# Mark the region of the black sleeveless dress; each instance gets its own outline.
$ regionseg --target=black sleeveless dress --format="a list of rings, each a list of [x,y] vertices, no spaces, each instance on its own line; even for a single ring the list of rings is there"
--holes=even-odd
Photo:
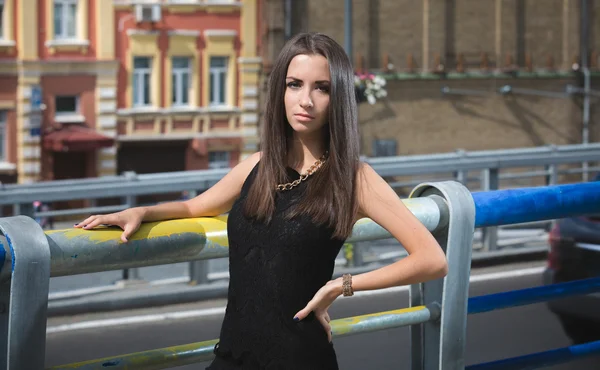
[[[301,216],[287,221],[283,216],[285,211],[302,199],[302,194],[309,178],[291,191],[277,192],[275,214],[269,225],[245,218],[242,207],[258,170],[258,164],[250,173],[243,186],[240,196],[233,205],[228,218],[229,258],[230,277],[227,308],[221,330],[219,342],[214,349],[216,357],[207,370],[338,370],[336,354],[325,330],[313,313],[298,323],[293,320],[295,314],[306,306],[320,288],[332,278],[335,259],[345,241],[332,238],[333,230],[327,226],[314,224],[309,217]],[[299,177],[297,172],[288,167],[290,182]]]

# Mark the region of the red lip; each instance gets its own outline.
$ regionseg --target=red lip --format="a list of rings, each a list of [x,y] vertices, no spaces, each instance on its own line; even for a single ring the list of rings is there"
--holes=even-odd
[[[311,115],[299,113],[300,114],[295,114],[295,116],[303,117],[306,118],[312,119],[316,118],[312,116]]]

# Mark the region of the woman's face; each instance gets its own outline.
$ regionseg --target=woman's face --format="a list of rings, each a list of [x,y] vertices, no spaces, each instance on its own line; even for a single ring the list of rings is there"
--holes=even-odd
[[[321,129],[327,121],[330,96],[330,76],[328,62],[326,58],[320,55],[309,55],[301,54],[294,57],[291,61],[289,65],[286,77],[286,87],[284,99],[287,119],[294,132],[298,135],[305,136],[317,133],[321,133]]]

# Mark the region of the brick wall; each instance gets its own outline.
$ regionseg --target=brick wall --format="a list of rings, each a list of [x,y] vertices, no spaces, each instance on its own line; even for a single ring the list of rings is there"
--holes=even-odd
[[[362,55],[365,69],[377,70],[382,66],[383,55],[387,54],[397,73],[408,69],[410,55],[416,71],[433,69],[436,55],[447,68],[455,69],[458,55],[462,54],[467,68],[478,69],[484,52],[488,55],[490,67],[505,66],[509,57],[523,68],[529,59],[534,70],[545,69],[552,62],[555,68],[569,68],[579,53],[579,0],[353,0],[353,53]],[[511,80],[489,79],[417,80],[388,81],[388,99],[375,105],[361,104],[359,112],[364,154],[372,154],[372,139],[397,139],[398,154],[416,154],[452,151],[459,148],[473,150],[527,147],[552,144],[569,144],[581,142],[581,96],[562,99],[516,95],[506,97],[495,95],[485,97],[465,96],[443,96],[440,92],[441,86],[494,91],[504,84],[548,91],[563,92],[566,84],[579,82],[567,79],[521,79]],[[344,1],[293,0],[293,32],[314,31],[326,33],[344,45]],[[600,0],[590,1],[591,49],[600,53]],[[600,118],[600,100],[593,98],[590,141],[600,140]],[[270,0],[266,4],[277,4],[271,10],[270,16],[278,12],[283,20],[282,2]],[[279,49],[272,47],[266,54],[267,59],[275,57]],[[591,86],[599,90],[600,77]],[[265,36],[275,38],[279,35],[274,31]]]
[[[572,82],[564,79],[528,80],[492,80],[407,81],[392,81],[388,83],[388,99],[373,105],[362,103],[359,107],[359,119],[363,141],[363,154],[372,155],[372,143],[374,139],[397,139],[398,155],[405,155],[455,151],[460,148],[467,150],[485,150],[536,146],[554,144],[572,144],[581,142],[581,117],[580,98],[547,98],[519,95],[504,96],[500,95],[481,96],[441,95],[441,86],[492,92],[507,82],[511,85],[543,90],[561,92],[566,84]],[[595,140],[600,140],[596,132]]]
[[[454,66],[457,55],[462,53],[468,64],[479,65],[482,52],[487,52],[491,63],[504,64],[509,55],[524,67],[528,54],[535,68],[545,68],[551,56],[556,67],[568,67],[579,53],[579,1],[551,0],[419,0],[353,0],[353,53],[362,55],[366,66],[372,69],[381,67],[383,53],[388,55],[398,71],[407,68],[409,54],[418,68],[427,65],[431,68],[437,54],[447,66]],[[344,40],[344,1],[293,0],[293,32],[314,31],[326,33],[342,44]],[[590,1],[590,17],[592,50],[600,52],[600,0]],[[272,24],[283,22],[282,2],[270,0],[265,8],[270,8],[265,19]],[[277,44],[271,43],[270,55],[276,55],[278,50]],[[280,16],[274,17],[278,11]]]

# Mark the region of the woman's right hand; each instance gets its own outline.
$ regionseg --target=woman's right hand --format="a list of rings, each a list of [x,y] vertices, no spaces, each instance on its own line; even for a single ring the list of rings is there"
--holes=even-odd
[[[92,229],[99,225],[110,225],[119,226],[123,231],[121,239],[124,243],[128,242],[128,238],[135,232],[138,230],[143,220],[145,213],[145,209],[140,207],[132,208],[120,212],[104,215],[95,215],[91,216],[79,223],[74,225],[75,228],[81,228],[87,230]]]
[[[217,216],[230,210],[241,191],[243,184],[252,170],[257,165],[261,154],[257,152],[245,159],[237,165],[216,184],[204,192],[192,199],[182,202],[168,202],[153,206],[131,208],[120,212],[104,215],[94,215],[75,225],[76,228],[88,230],[100,225],[111,225],[118,226],[124,231],[121,236],[121,240],[126,243],[131,235],[138,230],[143,221],[159,221],[164,220],[197,217],[208,217]]]

